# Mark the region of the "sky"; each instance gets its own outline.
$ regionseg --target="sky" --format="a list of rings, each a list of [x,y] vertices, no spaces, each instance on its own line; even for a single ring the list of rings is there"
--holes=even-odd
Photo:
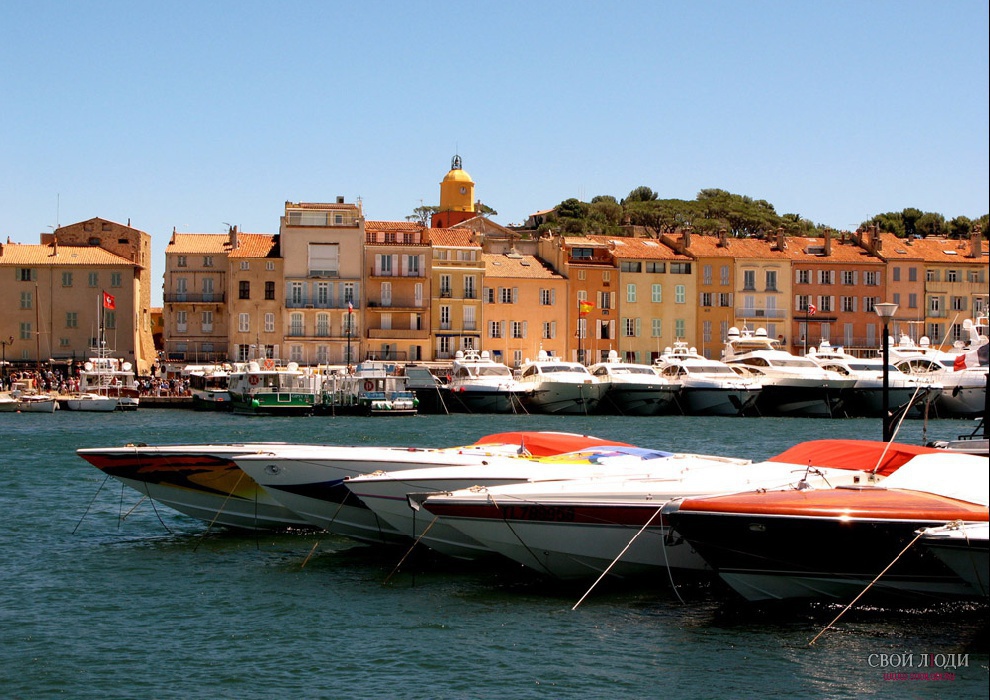
[[[984,0],[835,0],[638,1],[352,2],[184,1],[155,2],[0,0],[0,240],[36,244],[52,228],[98,217],[131,225],[153,236],[153,280],[161,279],[170,233],[224,233],[231,224],[245,232],[276,233],[285,202],[359,201],[368,220],[405,220],[417,206],[438,204],[440,182],[457,153],[476,185],[476,197],[499,213],[493,220],[511,226],[570,197],[623,196],[643,185],[665,198],[693,199],[701,189],[716,188],[770,202],[780,214],[790,213],[841,230],[852,230],[875,214],[911,208],[976,219],[990,210],[988,3]],[[161,305],[161,285],[153,283],[153,305]]]

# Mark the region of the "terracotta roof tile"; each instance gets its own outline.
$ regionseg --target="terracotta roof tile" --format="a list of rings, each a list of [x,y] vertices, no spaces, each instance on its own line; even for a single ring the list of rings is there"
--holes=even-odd
[[[404,221],[365,221],[365,228],[366,232],[388,231],[406,232],[423,230],[425,227],[418,222]]]
[[[445,247],[463,247],[482,248],[474,231],[468,229],[446,228],[430,228],[429,233],[431,245]]]
[[[692,255],[701,257],[730,258],[743,259],[750,258],[773,259],[792,259],[793,255],[793,247],[788,239],[784,250],[776,250],[775,241],[755,238],[727,238],[727,247],[719,246],[719,238],[715,236],[691,234],[688,252]]]
[[[642,238],[597,236],[587,236],[591,240],[608,245],[616,258],[621,259],[634,258],[638,259],[687,260],[692,258],[679,254],[658,240]]]
[[[357,205],[352,203],[316,203],[302,202],[298,203],[286,202],[286,209],[301,209],[324,210],[349,210],[353,211],[358,209]]]
[[[534,256],[514,254],[483,254],[486,278],[514,278],[537,279],[563,279],[563,277],[544,266],[542,262]]]
[[[40,266],[59,266],[76,265],[99,266],[135,266],[134,262],[96,246],[71,246],[60,244],[56,248],[48,245],[28,244],[3,244],[0,264],[9,265]]]
[[[990,260],[985,251],[980,259],[969,257],[971,250],[971,242],[967,239],[953,239],[930,237],[918,239],[897,239],[896,243],[890,244],[886,235],[882,237],[882,254],[889,259],[900,257],[895,250],[899,248],[908,250],[908,256],[919,258],[927,262],[983,264],[988,264]],[[982,250],[987,251],[987,241],[983,240]]]

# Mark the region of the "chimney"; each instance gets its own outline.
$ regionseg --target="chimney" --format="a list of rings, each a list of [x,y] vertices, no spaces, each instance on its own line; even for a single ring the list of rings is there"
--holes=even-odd
[[[882,249],[882,241],[880,229],[878,224],[874,224],[872,228],[873,232],[873,244],[875,252],[880,252]]]
[[[970,235],[970,253],[969,257],[979,259],[982,257],[982,233],[980,224],[975,224]]]
[[[339,204],[344,204],[344,196],[337,196],[336,199],[336,203]]]
[[[691,241],[691,235],[690,226],[682,231],[682,245],[684,250],[689,249]]]
[[[724,248],[728,248],[729,245],[727,236],[727,232],[725,228],[720,228],[718,235],[719,240],[718,247]]]
[[[783,251],[786,249],[786,245],[784,229],[783,227],[778,227],[776,234],[776,239],[775,250],[779,251]]]
[[[54,234],[53,237],[52,244],[53,252],[53,256],[57,256],[58,254],[58,241],[57,234]]]
[[[824,231],[824,254],[827,258],[831,256],[831,229],[826,228]]]
[[[232,251],[238,248],[238,227],[235,225],[228,228],[229,242],[229,246]]]

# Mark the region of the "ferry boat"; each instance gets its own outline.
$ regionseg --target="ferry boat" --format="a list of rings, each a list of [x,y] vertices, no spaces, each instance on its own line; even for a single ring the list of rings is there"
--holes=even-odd
[[[254,415],[312,415],[319,399],[318,376],[301,370],[296,362],[290,362],[284,367],[278,366],[271,357],[260,362],[254,360],[236,369],[230,374],[229,387],[232,407],[235,413]]]

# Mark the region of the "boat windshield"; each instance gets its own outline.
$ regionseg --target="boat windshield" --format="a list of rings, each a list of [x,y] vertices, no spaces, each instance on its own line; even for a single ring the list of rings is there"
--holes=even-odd
[[[735,375],[736,373],[733,369],[727,366],[713,364],[711,365],[684,365],[684,369],[689,373],[708,374],[726,374]]]
[[[476,368],[476,376],[481,377],[511,377],[511,372],[508,367],[497,365],[492,366],[482,366]]]

